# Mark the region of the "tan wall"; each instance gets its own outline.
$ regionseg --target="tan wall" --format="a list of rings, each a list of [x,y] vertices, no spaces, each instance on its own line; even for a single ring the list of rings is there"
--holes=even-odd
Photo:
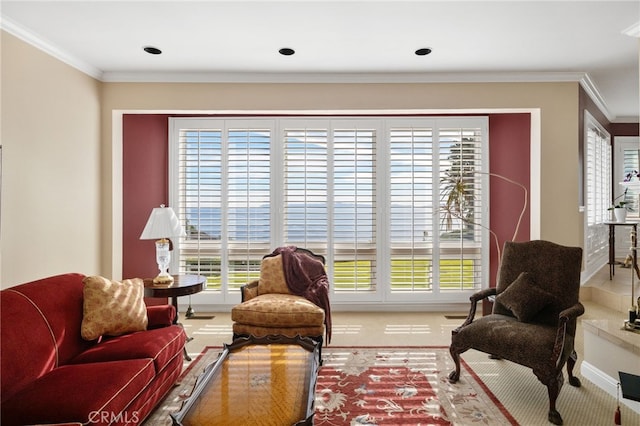
[[[101,83],[4,32],[0,32],[1,52],[1,109],[0,113],[2,153],[1,222],[0,247],[1,252],[0,285],[4,288],[35,279],[59,273],[72,272],[99,273],[101,252],[99,235],[101,218],[100,200],[100,99]]]
[[[222,110],[345,110],[353,109],[380,110],[412,110],[511,109],[540,109],[541,125],[539,129],[541,142],[540,156],[541,160],[540,176],[532,178],[539,181],[540,224],[539,237],[565,244],[582,245],[583,235],[582,214],[578,213],[578,82],[569,83],[421,84],[225,84],[110,83],[105,85],[103,108],[103,140],[107,142],[103,165],[107,170],[114,160],[107,155],[119,147],[110,146],[108,141],[112,141],[112,110],[160,110],[164,111],[193,110],[211,111]],[[111,177],[103,182],[104,204],[112,206],[118,211],[119,190],[111,187]],[[105,223],[104,235],[118,234],[118,218],[114,217],[114,223]],[[108,270],[113,264],[113,273],[117,274],[119,260],[106,255],[104,268]],[[532,218],[532,237],[536,238],[535,218]],[[116,246],[111,252],[117,258],[119,250]]]

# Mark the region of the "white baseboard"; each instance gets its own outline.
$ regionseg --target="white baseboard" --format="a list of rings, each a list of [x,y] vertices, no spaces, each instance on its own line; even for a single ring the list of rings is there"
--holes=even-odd
[[[591,364],[585,361],[582,361],[580,371],[581,375],[612,396],[617,398],[617,388],[618,380],[614,379]],[[640,402],[630,400],[621,397],[620,402],[636,412],[640,414]]]

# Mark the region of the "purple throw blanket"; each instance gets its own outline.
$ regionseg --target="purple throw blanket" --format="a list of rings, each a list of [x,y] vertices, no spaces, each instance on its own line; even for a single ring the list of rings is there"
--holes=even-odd
[[[325,311],[325,327],[327,344],[331,342],[331,315],[329,297],[329,284],[324,265],[319,259],[310,256],[303,252],[297,252],[295,246],[289,246],[276,248],[271,255],[282,255],[283,266],[286,283],[292,294],[301,296],[314,303]]]

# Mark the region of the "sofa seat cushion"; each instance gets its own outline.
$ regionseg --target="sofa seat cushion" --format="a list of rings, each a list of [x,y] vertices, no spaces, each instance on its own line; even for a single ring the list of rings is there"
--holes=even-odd
[[[125,360],[149,358],[153,360],[156,372],[161,371],[177,354],[181,354],[186,341],[186,336],[183,328],[177,325],[173,325],[168,327],[133,333],[116,337],[106,338],[101,342],[72,360],[71,363],[75,364],[96,363],[117,360]]]
[[[232,321],[242,324],[248,325],[272,327],[290,327],[323,326],[325,311],[313,303],[302,297],[288,294],[262,294],[248,301],[242,303],[233,307],[231,317]]]
[[[524,323],[509,315],[491,314],[478,319],[458,331],[458,336],[465,335],[461,338],[456,336],[456,340],[485,353],[489,353],[531,368],[541,365],[546,365],[551,358],[557,331],[557,327],[531,323]]]
[[[152,359],[134,360],[68,365],[57,368],[36,380],[2,404],[2,426],[50,423],[80,422],[86,424],[110,424],[100,421],[102,416],[109,417],[124,416],[123,412],[152,381],[155,375]],[[130,417],[135,413],[125,413]],[[138,423],[130,420],[130,424]]]

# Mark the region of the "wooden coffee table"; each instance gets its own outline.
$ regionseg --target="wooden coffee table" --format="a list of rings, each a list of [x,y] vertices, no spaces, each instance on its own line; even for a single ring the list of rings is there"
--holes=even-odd
[[[264,424],[291,425],[311,425],[313,421],[316,379],[319,366],[319,344],[308,338],[290,338],[279,336],[269,336],[264,338],[240,338],[225,347],[218,360],[206,367],[204,372],[197,380],[191,395],[184,403],[179,412],[170,415],[174,425],[190,426],[231,425],[235,426]]]

